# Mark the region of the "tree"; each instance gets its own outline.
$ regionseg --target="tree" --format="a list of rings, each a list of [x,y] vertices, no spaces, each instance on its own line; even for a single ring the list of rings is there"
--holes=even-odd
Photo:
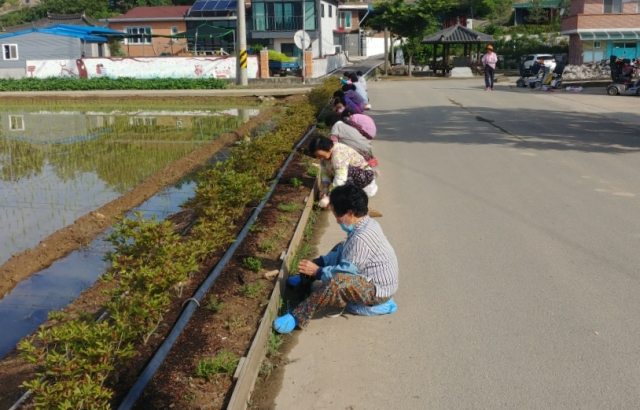
[[[540,24],[544,23],[548,21],[549,15],[548,11],[542,7],[542,0],[532,0],[532,7],[528,9],[527,23],[536,24]]]
[[[454,4],[454,0],[419,0],[410,4],[406,3],[405,0],[393,0],[390,2],[379,2],[374,5],[374,9],[376,13],[371,22],[372,26],[379,28],[389,28],[391,32],[405,39],[405,49],[407,53],[408,61],[408,75],[411,76],[413,56],[419,51],[421,45],[420,42],[425,35],[438,29],[440,24],[437,17],[442,13],[450,9]]]

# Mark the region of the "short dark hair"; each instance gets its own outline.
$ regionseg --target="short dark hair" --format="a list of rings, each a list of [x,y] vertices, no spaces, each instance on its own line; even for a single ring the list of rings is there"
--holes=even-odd
[[[355,73],[351,73],[349,78],[351,78],[349,79],[353,82],[351,83],[355,83],[358,82],[358,77]]]
[[[348,72],[348,71],[344,73],[343,76],[346,77],[350,77],[351,72]]]
[[[350,111],[351,110],[346,109],[344,110],[343,110],[341,114],[340,113],[342,119],[349,117],[354,114]]]
[[[340,103],[346,106],[346,102],[345,102],[344,98],[338,97],[337,96],[334,102],[334,106],[338,104],[339,103]]]
[[[330,194],[330,203],[335,213],[338,217],[342,217],[349,211],[353,212],[354,216],[359,217],[367,215],[368,211],[368,197],[364,190],[355,186],[355,185],[348,184],[346,185],[336,187]]]
[[[327,151],[326,152],[330,151],[334,144],[332,140],[326,137],[322,136],[316,136],[310,141],[309,146],[309,151],[313,156],[317,150]]]
[[[342,87],[342,91],[345,92],[351,90],[355,91],[356,89],[355,85],[351,84],[344,84]]]
[[[325,118],[325,125],[328,127],[333,127],[333,126],[336,122],[341,121],[341,117],[334,113],[332,113]]]
[[[363,75],[361,71],[358,71],[356,72],[357,76],[362,76]]]
[[[345,97],[344,92],[345,91],[339,90],[334,92],[333,97],[335,97],[344,98]]]

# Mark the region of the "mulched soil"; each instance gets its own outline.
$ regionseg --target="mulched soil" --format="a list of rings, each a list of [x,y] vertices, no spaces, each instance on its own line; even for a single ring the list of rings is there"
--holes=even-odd
[[[260,124],[272,117],[278,109],[273,107],[265,110],[237,129],[222,136],[208,144],[172,163],[154,174],[130,191],[94,211],[79,218],[72,224],[57,231],[40,242],[36,247],[17,254],[0,266],[0,299],[22,280],[45,268],[58,259],[67,255],[72,251],[88,244],[97,236],[116,221],[117,217],[142,203],[163,188],[176,182],[182,177],[207,161],[217,152],[249,133]]]
[[[209,380],[195,377],[195,367],[199,359],[210,357],[222,348],[232,351],[239,357],[246,355],[275,282],[262,278],[264,272],[280,268],[279,255],[287,247],[303,208],[303,202],[314,182],[313,178],[307,176],[300,155],[296,155],[283,176],[272,197],[258,217],[257,229],[250,232],[234,257],[220,275],[187,326],[158,372],[138,401],[136,409],[174,408],[179,409],[221,409],[230,397],[233,384],[230,376],[219,376]],[[146,345],[138,345],[137,355],[118,371],[117,377],[110,381],[116,393],[113,402],[115,409],[134,383],[148,361],[169,332],[181,311],[184,301],[190,298],[211,269],[217,264],[222,252],[204,263],[201,271],[195,274],[185,286],[181,297],[175,298],[162,326]],[[0,409],[8,409],[26,390],[19,387],[22,382],[33,378],[36,368],[20,358],[18,352],[14,350],[3,358],[0,364]],[[107,299],[100,291],[114,284],[98,282],[64,310],[72,318],[78,317],[81,312],[88,312],[97,318],[102,312],[101,304]],[[243,268],[243,260],[249,256],[257,257],[263,262],[263,268],[258,274]],[[242,290],[243,284],[253,284],[261,280],[264,284],[256,297],[248,298]],[[177,232],[185,228],[192,219],[193,215],[181,214],[173,217]],[[207,301],[213,294],[225,307],[218,313],[214,313],[206,308]],[[292,202],[298,205],[294,212],[284,212],[278,209],[279,204]],[[268,239],[274,239],[273,248],[263,252],[260,246]],[[289,181],[294,177],[303,181],[303,187],[294,188]],[[254,209],[249,206],[240,221],[245,221]],[[33,409],[33,403],[27,403],[22,409]],[[57,321],[48,321],[45,326],[52,326]],[[242,226],[240,222],[236,228],[238,233]]]

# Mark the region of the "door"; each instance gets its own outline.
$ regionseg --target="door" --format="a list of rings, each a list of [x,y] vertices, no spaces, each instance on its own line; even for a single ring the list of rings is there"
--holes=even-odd
[[[624,59],[635,59],[637,56],[637,48],[636,43],[624,43],[613,43],[613,49],[612,54],[619,58]]]

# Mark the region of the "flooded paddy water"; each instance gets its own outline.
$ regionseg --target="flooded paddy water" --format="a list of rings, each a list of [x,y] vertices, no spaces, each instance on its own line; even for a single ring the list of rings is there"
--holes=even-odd
[[[228,108],[201,110],[153,109],[119,111],[115,110],[49,110],[36,107],[0,110],[0,266],[16,254],[35,247],[45,238],[90,212],[119,197],[159,170],[248,121],[260,112],[255,108]],[[103,258],[110,245],[104,241],[104,232],[86,246],[55,262],[50,266],[22,281],[0,301],[0,358],[13,348],[17,341],[34,330],[47,319],[48,312],[61,309],[77,298],[80,293],[92,286],[106,268]],[[193,172],[162,190],[131,211],[143,211],[145,218],[155,216],[161,219],[179,210],[180,205],[192,196],[196,184]],[[212,161],[224,160],[228,153],[221,151]]]

